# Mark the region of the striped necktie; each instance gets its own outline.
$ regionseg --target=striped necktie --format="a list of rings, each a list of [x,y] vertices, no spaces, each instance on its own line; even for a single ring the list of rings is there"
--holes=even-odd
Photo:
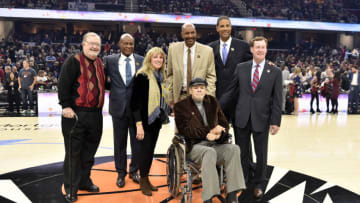
[[[256,89],[259,82],[259,72],[258,68],[261,67],[257,64],[256,63],[256,68],[253,75],[252,87],[252,91],[255,92]]]

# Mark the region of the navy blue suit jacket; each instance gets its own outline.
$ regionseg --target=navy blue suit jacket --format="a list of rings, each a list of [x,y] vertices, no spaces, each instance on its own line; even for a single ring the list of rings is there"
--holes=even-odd
[[[234,77],[225,94],[224,93],[219,102],[223,108],[227,106],[232,99],[236,98],[236,106],[231,108],[235,113],[235,119],[234,126],[241,128],[245,128],[249,120],[251,114],[251,121],[253,129],[257,132],[266,132],[269,128],[270,125],[276,125],[280,126],[281,122],[282,91],[282,74],[279,68],[269,65],[266,61],[259,83],[254,93],[252,90],[251,82],[252,66],[252,60],[245,62],[237,65]]]
[[[110,88],[109,107],[109,111],[112,116],[117,117],[123,117],[131,114],[129,105],[132,93],[133,85],[133,79],[128,87],[125,82],[122,78],[119,71],[119,66],[118,64],[121,54],[116,54],[114,55],[106,56],[104,61],[105,65],[104,67],[106,76],[106,81],[109,76],[110,78],[110,84],[108,85]],[[144,59],[141,55],[133,54],[135,59],[135,65],[136,73],[141,67]]]

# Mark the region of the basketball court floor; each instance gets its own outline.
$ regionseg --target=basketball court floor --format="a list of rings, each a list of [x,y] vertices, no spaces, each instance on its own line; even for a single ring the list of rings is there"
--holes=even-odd
[[[332,114],[322,113],[312,115],[307,112],[302,112],[297,116],[289,115],[283,116],[280,132],[274,136],[270,136],[269,145],[267,186],[263,202],[278,202],[291,203],[314,202],[341,202],[347,203],[360,202],[360,115],[347,115],[344,111],[336,115]],[[0,202],[65,202],[62,196],[62,163],[64,156],[64,147],[61,132],[59,115],[38,116],[40,117],[0,117]],[[113,160],[113,146],[112,123],[110,115],[105,115],[103,136],[96,157],[96,164],[91,172],[94,183],[100,186],[100,192],[94,194],[80,193],[78,202],[122,202],[179,202],[179,199],[173,199],[168,191],[166,183],[166,160],[165,155],[173,137],[174,119],[162,128],[157,144],[153,166],[150,173],[152,182],[159,187],[159,191],[154,193],[152,197],[147,197],[141,194],[138,186],[127,178],[125,188],[118,188],[115,184],[117,175],[115,171]],[[201,202],[201,185],[194,185],[194,192],[193,202]],[[246,192],[239,195],[241,202],[252,202],[251,199],[245,200]],[[128,153],[131,153],[128,146]]]

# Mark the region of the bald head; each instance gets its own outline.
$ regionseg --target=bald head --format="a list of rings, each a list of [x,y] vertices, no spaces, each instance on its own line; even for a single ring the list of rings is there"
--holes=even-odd
[[[196,28],[194,24],[190,23],[184,23],[182,26],[182,33],[183,31],[186,27],[192,27],[195,31],[196,29]]]
[[[121,50],[122,54],[128,57],[129,56],[134,52],[134,40],[133,36],[128,33],[125,33],[121,35],[120,40],[118,44]]]
[[[181,34],[182,38],[183,38],[186,45],[186,46],[190,48],[191,47],[195,44],[196,40],[197,33],[196,32],[195,26],[191,23],[185,23],[184,25],[183,23]]]
[[[134,40],[133,36],[132,35],[128,33],[125,33],[121,35],[120,40],[124,38],[128,37],[133,40]]]

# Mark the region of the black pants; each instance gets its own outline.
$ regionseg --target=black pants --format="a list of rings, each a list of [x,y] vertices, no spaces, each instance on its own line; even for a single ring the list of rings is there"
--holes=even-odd
[[[140,143],[140,150],[141,156],[138,157],[139,162],[140,176],[144,177],[148,176],[151,166],[154,154],[154,152],[156,144],[158,138],[162,123],[161,123],[160,119],[156,119],[152,125],[144,130],[144,138]]]
[[[311,96],[310,109],[313,109],[313,104],[315,98],[316,100],[317,111],[318,109],[319,111],[319,94],[316,92],[315,94],[311,94]]]
[[[332,108],[332,112],[338,112],[338,98],[331,98]]]
[[[331,100],[331,95],[326,95],[326,100],[327,112],[331,111],[330,110],[329,108]],[[332,105],[333,105],[333,104],[332,103]]]
[[[268,145],[268,136],[269,130],[262,132],[257,132],[253,129],[250,118],[245,128],[239,128],[235,126],[234,131],[235,129],[235,143],[240,147],[241,153],[241,161],[243,169],[244,175],[245,180],[248,185],[249,181],[254,183],[257,188],[265,189],[266,177],[267,157]],[[250,148],[251,138],[250,140],[251,135],[253,136],[256,158],[256,164],[254,176],[252,180],[250,178],[251,160],[251,153]]]
[[[16,106],[16,109],[19,113],[20,109],[20,95],[18,94],[11,94],[13,95],[8,95],[8,97],[9,109],[7,109],[11,112],[15,111],[14,110],[14,102]]]
[[[76,193],[79,187],[83,186],[87,186],[92,184],[90,177],[90,172],[92,167],[94,163],[94,157],[100,142],[102,133],[103,125],[103,119],[101,111],[93,112],[88,112],[80,111],[76,113],[78,117],[78,121],[72,134],[71,135],[71,144],[72,154],[71,158],[72,168],[72,184],[73,192]],[[70,119],[62,117],[62,131],[64,139],[65,147],[64,174],[64,181],[65,191],[69,193],[70,180],[69,167],[69,149],[70,131],[75,122],[75,119]]]
[[[125,115],[125,118],[116,117],[112,117],[113,122],[113,126],[114,134],[113,132],[114,140],[114,153],[115,167],[120,177],[125,177],[127,173],[127,145],[128,131],[130,134],[130,142],[132,154],[129,172],[132,173],[137,171],[138,169],[136,158],[136,155],[139,154],[140,147],[140,143],[136,138],[136,130],[135,123],[131,121]]]

